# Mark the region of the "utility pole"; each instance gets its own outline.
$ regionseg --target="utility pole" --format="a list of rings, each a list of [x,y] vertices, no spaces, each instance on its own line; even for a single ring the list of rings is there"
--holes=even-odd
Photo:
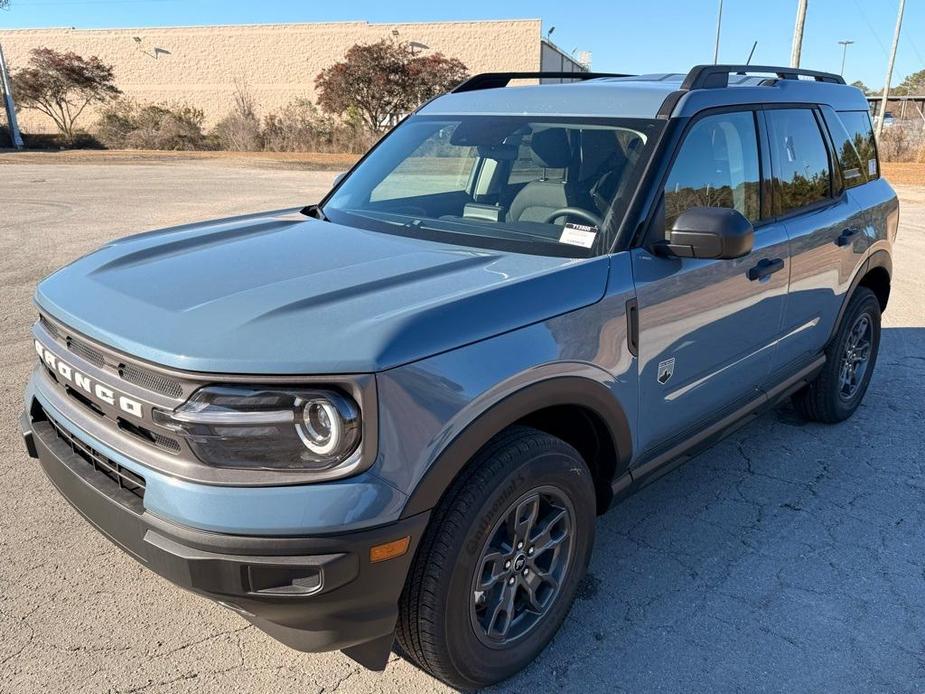
[[[2,49],[0,45],[0,89],[3,93],[6,111],[7,113],[11,140],[14,148],[18,150],[23,149],[24,145],[18,126],[12,91],[7,68]]]
[[[798,68],[800,66],[801,52],[808,0],[798,0],[798,5],[794,31],[790,67]]]
[[[878,116],[876,132],[876,137],[879,142],[881,136],[888,100],[889,92],[901,28],[904,11],[905,0],[899,0],[899,6],[895,30],[889,59],[884,88],[882,94],[881,104]]]
[[[719,5],[717,21],[715,41],[714,56],[713,63],[717,65],[719,54],[720,40],[723,5],[723,0],[719,0]]]
[[[846,60],[847,47],[855,42],[852,40],[842,40],[837,43],[843,46],[843,55],[841,63],[841,69],[839,74],[843,76],[845,68]]]

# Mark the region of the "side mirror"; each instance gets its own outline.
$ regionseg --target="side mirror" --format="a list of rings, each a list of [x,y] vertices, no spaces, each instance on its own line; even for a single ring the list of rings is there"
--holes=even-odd
[[[658,244],[657,250],[665,255],[680,257],[711,259],[733,259],[742,257],[751,252],[753,246],[754,232],[752,225],[741,213],[734,209],[713,207],[695,207],[687,210],[678,217],[670,230],[668,240]]]
[[[342,172],[335,177],[331,187],[333,188],[337,187],[343,180],[346,176],[348,172]]]

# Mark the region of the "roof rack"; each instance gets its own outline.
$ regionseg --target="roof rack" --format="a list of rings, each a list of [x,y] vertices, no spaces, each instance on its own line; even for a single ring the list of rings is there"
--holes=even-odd
[[[690,90],[712,88],[721,88],[729,86],[729,74],[768,73],[776,75],[779,79],[796,80],[801,76],[814,78],[815,81],[839,84],[845,84],[843,77],[837,74],[790,67],[718,64],[716,65],[699,65],[692,68],[687,74],[681,85],[681,90]]]
[[[538,72],[503,72],[481,73],[471,77],[454,88],[450,93],[459,93],[486,89],[506,87],[512,79],[569,79],[581,81],[600,78],[627,77],[632,75],[613,73],[585,72],[554,72],[540,71]]]

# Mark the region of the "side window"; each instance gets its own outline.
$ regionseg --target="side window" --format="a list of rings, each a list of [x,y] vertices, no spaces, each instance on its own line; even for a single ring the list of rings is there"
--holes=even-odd
[[[828,153],[814,113],[808,109],[772,109],[766,111],[772,155],[777,165],[777,175],[774,181],[780,203],[780,213],[784,214],[828,198],[831,191]]]
[[[757,221],[760,213],[760,178],[757,140],[754,113],[750,111],[708,116],[696,122],[689,131],[673,164],[665,186],[664,195],[666,230],[670,229],[680,214],[691,207],[720,207],[736,209],[751,221]]]
[[[870,117],[869,111],[839,111],[838,115],[852,141],[861,161],[864,172],[869,180],[877,179],[880,175],[876,144]]]
[[[867,162],[862,160],[858,148],[859,142],[849,134],[838,115],[830,107],[824,106],[822,110],[823,117],[835,148],[839,168],[844,186],[848,188],[863,184],[868,181],[867,168]],[[876,161],[874,161],[874,171],[876,171]]]

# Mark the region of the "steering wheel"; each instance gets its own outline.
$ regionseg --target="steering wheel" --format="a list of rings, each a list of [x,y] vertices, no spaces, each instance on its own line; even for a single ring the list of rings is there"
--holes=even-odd
[[[543,222],[547,224],[553,223],[554,220],[560,217],[576,217],[598,228],[603,227],[603,221],[601,217],[590,211],[576,207],[565,207],[556,210],[547,215]]]

